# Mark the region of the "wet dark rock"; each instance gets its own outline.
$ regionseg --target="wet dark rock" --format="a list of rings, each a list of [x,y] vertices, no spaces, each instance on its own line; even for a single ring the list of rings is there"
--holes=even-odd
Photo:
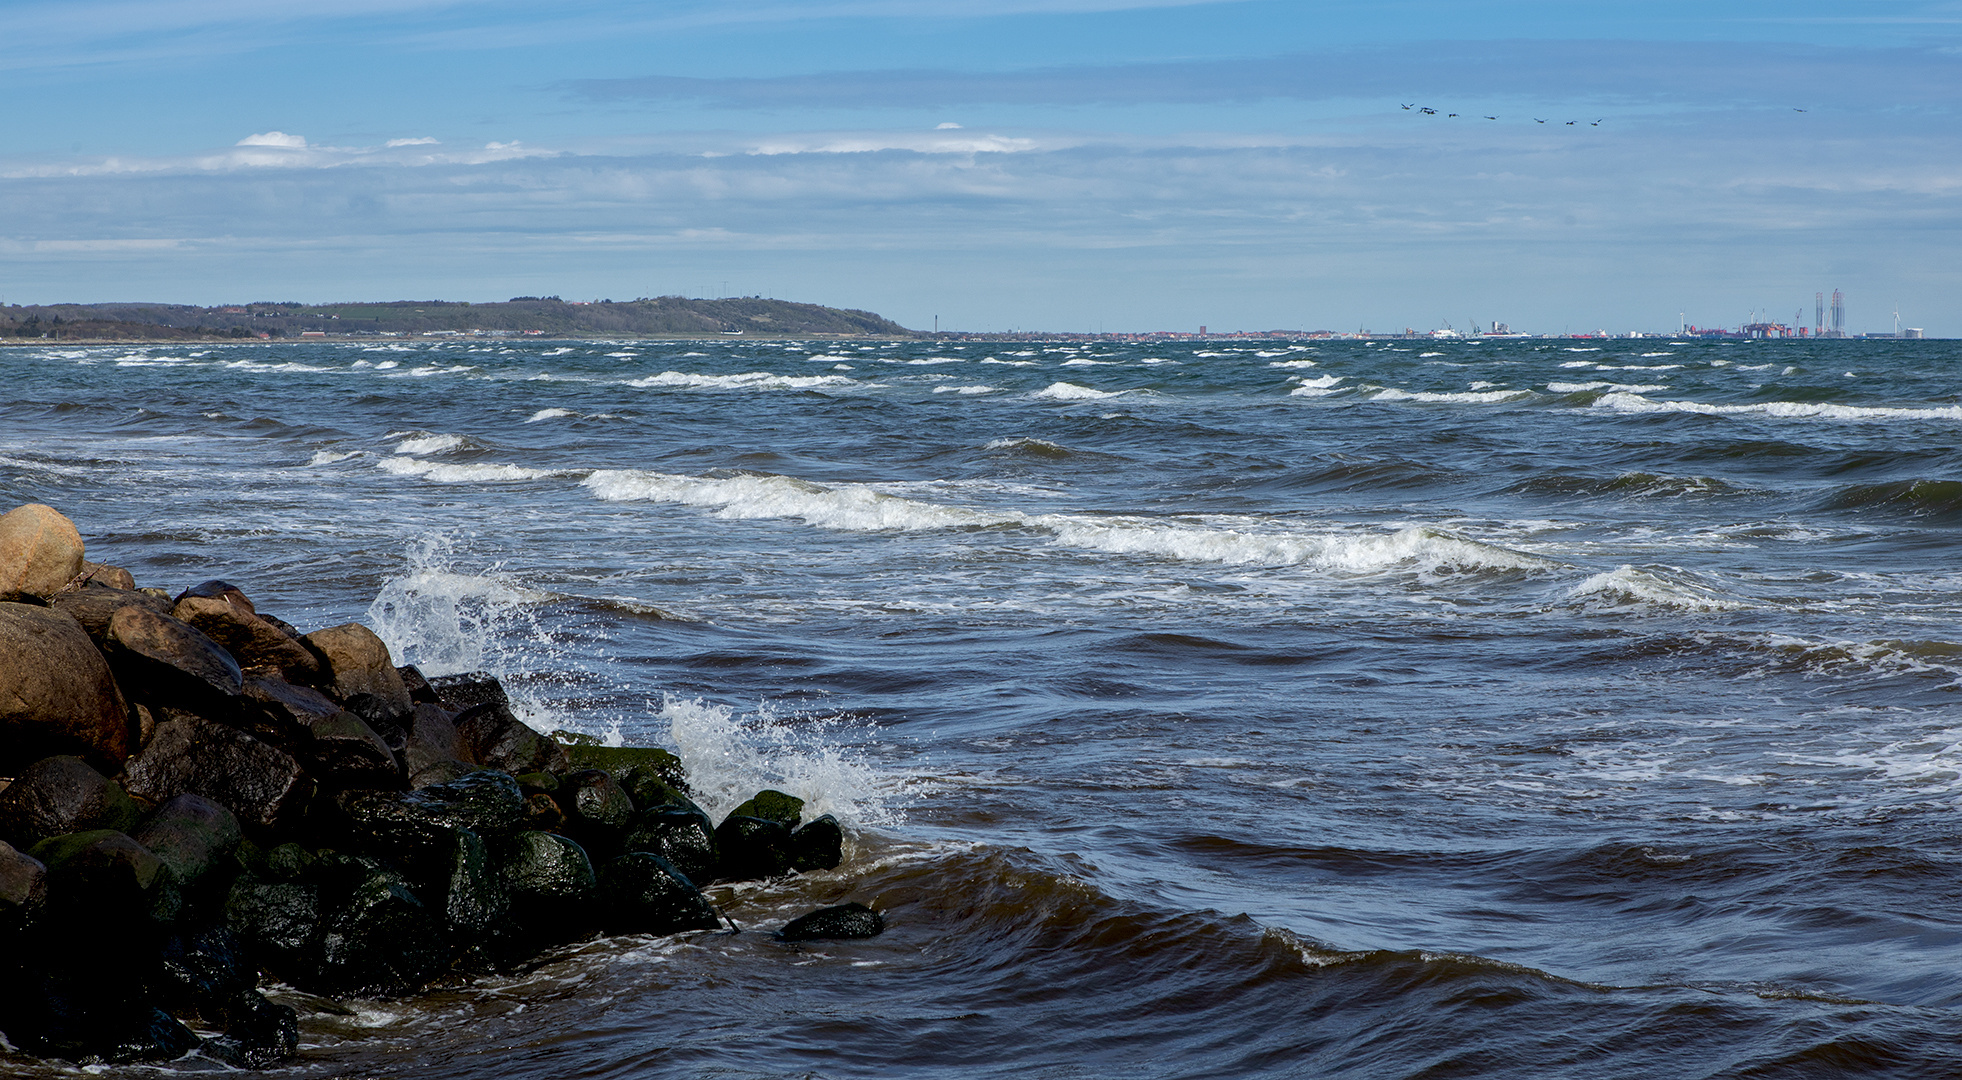
[[[560,788],[559,777],[547,772],[532,772],[518,775],[516,779],[527,796],[538,794],[556,795]]]
[[[691,930],[711,930],[720,927],[719,915],[688,877],[662,857],[648,852],[629,852],[609,862],[599,876],[605,923],[612,931],[628,933],[670,934]]]
[[[156,707],[179,707],[214,719],[229,720],[235,716],[243,686],[242,671],[233,657],[206,635],[180,620],[131,605],[118,609],[111,618],[105,651],[118,680],[134,700]]]
[[[730,814],[775,821],[790,829],[795,829],[801,819],[804,806],[803,800],[776,790],[765,789],[736,807]]]
[[[53,508],[40,504],[25,504],[0,515],[0,600],[42,602],[53,596],[81,572],[85,544],[71,521]]]
[[[718,859],[716,875],[717,879],[737,881],[766,879],[786,875],[790,870],[790,829],[778,821],[732,814],[717,827],[714,836]]]
[[[92,830],[49,838],[35,845],[27,854],[47,866],[48,917],[66,929],[91,929],[99,936],[102,926],[128,927],[143,921],[167,921],[178,913],[180,899],[170,870],[161,859],[126,834],[113,830]]]
[[[478,704],[492,703],[508,707],[509,699],[499,680],[492,673],[480,671],[430,677],[427,682],[438,704],[455,714]]]
[[[130,752],[132,736],[128,708],[105,660],[79,622],[64,612],[26,604],[0,603],[0,775],[14,775],[34,762],[50,755],[76,754],[105,771],[115,772]]]
[[[0,841],[0,948],[4,948],[11,936],[34,925],[42,913],[47,897],[47,873],[44,863]]]
[[[79,571],[86,580],[85,585],[103,586],[123,590],[134,590],[136,586],[133,575],[125,568],[84,560]]]
[[[413,722],[413,705],[409,713],[394,713],[388,703],[376,695],[363,693],[351,696],[345,703],[347,711],[358,717],[378,735],[391,752],[399,758],[406,746],[409,730]]]
[[[312,683],[321,680],[320,662],[306,647],[278,627],[257,615],[243,596],[234,592],[217,598],[187,596],[178,600],[169,614],[200,631],[227,651],[242,668],[260,668],[276,671],[288,681]]]
[[[128,972],[94,959],[64,956],[58,950],[20,976],[13,993],[0,1000],[0,1026],[20,1049],[40,1057],[57,1057],[81,1064],[173,1060],[197,1048],[200,1041],[188,1028],[150,1003],[141,980],[128,977]]]
[[[224,925],[249,945],[256,963],[289,979],[306,978],[311,972],[322,928],[323,914],[322,888],[313,880],[272,880],[246,875],[234,882],[224,909]]]
[[[304,811],[314,786],[293,757],[247,733],[183,712],[165,709],[150,744],[129,761],[124,774],[130,794],[161,804],[184,793],[201,795],[232,810],[249,835],[267,837],[280,832]]]
[[[519,832],[498,851],[499,872],[510,896],[513,917],[533,936],[560,941],[583,935],[591,926],[597,894],[597,881],[592,863],[584,849],[571,839],[546,831]]]
[[[159,949],[156,968],[150,975],[152,995],[180,1018],[196,1018],[222,1025],[228,1005],[237,997],[256,988],[259,976],[245,941],[225,926],[213,926],[194,931],[181,931],[164,936]]]
[[[414,704],[439,704],[439,697],[419,668],[414,665],[398,665],[396,670],[410,696],[411,700]]]
[[[0,795],[0,838],[20,848],[29,848],[51,836],[97,829],[128,831],[142,815],[142,809],[116,784],[75,755],[60,755],[43,759],[27,767]]]
[[[557,743],[524,724],[504,705],[492,701],[466,708],[454,718],[455,726],[472,758],[482,764],[514,774],[542,771],[561,773],[568,771],[565,750]]]
[[[691,881],[705,883],[715,879],[717,868],[715,832],[708,817],[700,811],[671,807],[661,807],[638,813],[621,846],[628,852],[648,852],[662,857]]]
[[[525,800],[515,780],[505,773],[483,770],[407,792],[352,792],[340,802],[355,834],[376,850],[413,861],[429,851],[447,849],[456,830],[467,830],[494,844],[523,829],[527,811]]]
[[[266,1068],[292,1057],[297,1052],[298,1038],[297,1014],[291,1007],[274,1003],[255,990],[245,990],[225,1004],[223,1012],[224,1035],[204,1042],[205,1053],[238,1068]]]
[[[451,939],[460,943],[477,943],[497,935],[504,927],[510,913],[510,897],[504,881],[492,864],[484,842],[476,833],[460,828],[451,834],[449,846],[431,859],[432,903],[441,914]]]
[[[466,761],[452,759],[432,763],[420,769],[411,775],[409,787],[415,791],[428,786],[447,783],[478,771],[482,771],[483,767]]]
[[[413,709],[409,693],[391,659],[386,646],[372,630],[356,622],[309,632],[302,640],[321,663],[322,688],[343,702],[357,694],[372,694],[382,700],[391,715],[405,716]]]
[[[467,753],[449,712],[437,705],[422,702],[413,709],[405,729],[402,756],[407,774],[412,778],[439,762],[463,760]]]
[[[566,826],[589,850],[611,854],[634,817],[635,809],[633,802],[611,775],[599,769],[588,769],[568,774],[559,785],[556,798],[565,815]]]
[[[277,845],[264,853],[255,867],[272,881],[295,881],[304,879],[316,864],[316,859],[312,852],[293,841]]]
[[[296,757],[304,752],[312,741],[314,724],[331,719],[343,711],[339,705],[313,687],[295,684],[267,671],[255,669],[244,672],[242,693],[256,708],[246,710],[241,726],[264,741]]]
[[[826,939],[861,939],[875,936],[884,931],[884,919],[880,913],[860,903],[853,902],[814,911],[791,921],[778,932],[777,937],[785,941],[802,941]]]
[[[843,828],[834,816],[826,814],[793,831],[790,840],[790,860],[792,869],[803,872],[835,869],[843,860]]]
[[[527,805],[526,828],[547,831],[558,831],[564,827],[565,815],[558,803],[550,794],[539,792],[527,796]]]
[[[227,874],[236,868],[232,858],[243,840],[243,829],[229,809],[200,795],[187,793],[173,798],[147,817],[130,835],[166,865],[187,898],[198,898],[203,891],[228,885]]]
[[[215,579],[199,583],[180,592],[172,601],[173,605],[180,603],[189,598],[213,599],[224,601],[239,608],[248,613],[256,614],[256,607],[241,589],[225,581]]]
[[[383,738],[351,711],[342,710],[327,718],[316,720],[311,727],[311,741],[304,757],[313,776],[322,784],[332,788],[369,788],[398,789],[405,786],[406,778],[396,757]]]
[[[331,909],[320,939],[319,965],[313,983],[330,993],[395,995],[415,991],[448,968],[451,952],[443,934],[443,920],[423,904],[399,877],[373,868],[350,889],[343,900]]]
[[[125,606],[135,606],[159,614],[168,615],[171,607],[168,601],[142,592],[93,584],[86,587],[59,593],[48,606],[76,617],[92,640],[100,646],[106,643],[111,619],[116,611]]]

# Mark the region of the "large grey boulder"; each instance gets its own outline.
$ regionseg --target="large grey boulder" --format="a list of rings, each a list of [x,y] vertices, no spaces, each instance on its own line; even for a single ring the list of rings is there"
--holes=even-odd
[[[25,504],[0,515],[0,600],[48,600],[81,572],[85,545],[73,523],[53,508],[40,504]]]
[[[55,754],[77,754],[107,772],[117,771],[131,749],[130,713],[109,667],[79,622],[67,614],[28,604],[0,603],[0,775],[14,775],[33,762]]]

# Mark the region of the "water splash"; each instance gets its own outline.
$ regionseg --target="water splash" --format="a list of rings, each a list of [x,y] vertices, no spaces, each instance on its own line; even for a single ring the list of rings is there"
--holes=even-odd
[[[659,705],[658,716],[669,724],[669,735],[688,771],[687,779],[698,803],[717,820],[761,789],[774,788],[804,799],[806,820],[829,813],[851,828],[897,825],[903,807],[925,791],[926,777],[918,770],[872,761],[868,738],[874,733],[866,726],[843,717],[780,712],[767,705],[748,713],[698,699],[667,699]]]

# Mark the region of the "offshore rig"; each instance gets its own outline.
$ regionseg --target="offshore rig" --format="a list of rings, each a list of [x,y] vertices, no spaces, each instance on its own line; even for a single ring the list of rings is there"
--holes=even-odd
[[[1825,292],[1815,293],[1815,317],[1811,327],[1804,326],[1802,309],[1794,313],[1794,320],[1789,324],[1754,318],[1737,329],[1705,328],[1686,324],[1681,327],[1681,334],[1692,337],[1756,340],[1787,338],[1842,339],[1854,337],[1881,339],[1919,339],[1924,336],[1922,328],[1900,328],[1898,309],[1894,313],[1895,328],[1893,333],[1849,334],[1846,329],[1844,294],[1836,288],[1831,294],[1829,307]]]

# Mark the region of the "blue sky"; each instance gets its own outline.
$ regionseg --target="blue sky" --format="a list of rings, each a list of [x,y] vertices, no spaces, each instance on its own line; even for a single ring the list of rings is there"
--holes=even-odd
[[[916,327],[1077,330],[1457,327],[1500,320],[1531,331],[1648,329],[1810,315],[1814,292],[1844,289],[1854,330],[1915,326],[1962,336],[1962,1],[1594,2],[1392,0],[1369,4],[1217,0],[692,0],[534,4],[432,0],[6,0],[0,86],[9,136],[0,142],[0,300],[231,301],[761,294],[873,309]]]

